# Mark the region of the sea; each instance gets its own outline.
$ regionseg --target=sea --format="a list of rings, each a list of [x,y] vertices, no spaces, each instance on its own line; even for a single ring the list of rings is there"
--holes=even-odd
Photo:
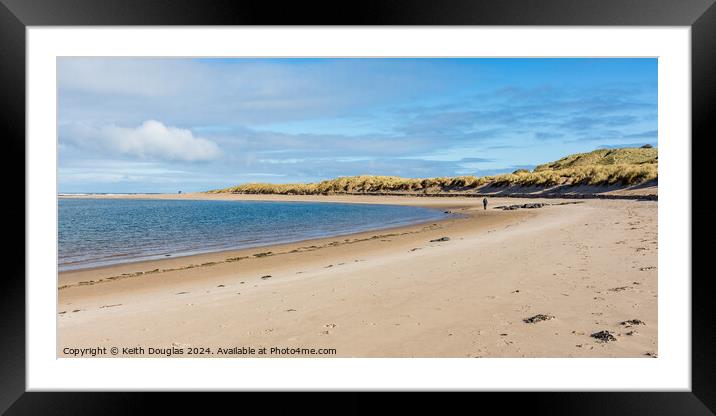
[[[438,220],[448,215],[441,210],[410,206],[305,202],[127,199],[62,198],[58,199],[58,269],[63,271],[154,259],[167,258],[218,251],[258,247],[395,227]]]

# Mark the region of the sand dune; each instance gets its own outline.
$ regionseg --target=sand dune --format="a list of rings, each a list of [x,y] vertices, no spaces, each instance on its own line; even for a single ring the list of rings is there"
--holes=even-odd
[[[585,200],[577,204],[555,199],[490,199],[490,209],[483,211],[480,199],[349,196],[279,196],[271,195],[189,194],[150,196],[154,198],[187,198],[325,201],[402,204],[437,207],[457,214],[453,218],[433,223],[276,246],[184,257],[61,273],[58,282],[58,356],[68,356],[63,348],[120,347],[119,356],[148,355],[148,347],[156,348],[160,355],[188,356],[192,348],[209,348],[214,358],[219,348],[226,348],[230,356],[244,356],[240,347],[335,349],[338,357],[649,357],[657,354],[657,201]],[[536,209],[499,210],[497,206],[539,202],[548,204]],[[246,354],[253,356],[299,356],[290,354]]]

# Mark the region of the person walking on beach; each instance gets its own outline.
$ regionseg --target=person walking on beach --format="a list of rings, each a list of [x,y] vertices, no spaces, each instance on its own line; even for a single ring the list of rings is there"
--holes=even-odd
[[[483,205],[485,211],[487,209],[488,201],[486,197],[484,197],[483,200]]]

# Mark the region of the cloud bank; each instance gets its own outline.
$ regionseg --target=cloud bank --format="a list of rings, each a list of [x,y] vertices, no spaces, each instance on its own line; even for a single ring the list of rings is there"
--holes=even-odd
[[[98,128],[86,126],[71,126],[65,129],[67,141],[80,147],[105,151],[106,153],[132,156],[144,159],[191,162],[215,160],[221,155],[219,147],[212,141],[199,137],[195,137],[190,130],[167,126],[157,120],[147,120],[139,126],[134,128],[120,127],[113,125]]]

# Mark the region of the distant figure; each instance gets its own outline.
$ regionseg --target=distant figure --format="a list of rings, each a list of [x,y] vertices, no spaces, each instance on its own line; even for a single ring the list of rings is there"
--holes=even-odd
[[[179,192],[178,190],[178,194],[182,194],[182,193],[181,189]]]
[[[485,211],[487,209],[488,201],[486,197],[484,198],[483,199],[483,205]]]

